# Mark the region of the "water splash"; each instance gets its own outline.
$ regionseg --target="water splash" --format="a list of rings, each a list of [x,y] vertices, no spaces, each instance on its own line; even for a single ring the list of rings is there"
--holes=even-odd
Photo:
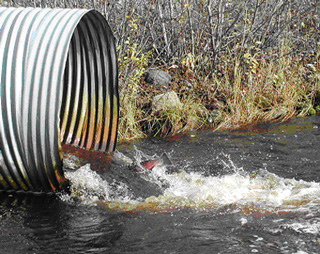
[[[70,200],[73,198],[77,198],[82,201],[83,204],[94,204],[101,201],[113,201],[125,203],[133,200],[129,190],[128,186],[121,182],[115,182],[109,183],[105,180],[103,180],[101,176],[90,168],[90,164],[86,164],[75,171],[70,171],[65,173],[66,178],[71,181],[71,185],[70,190],[72,194],[70,195],[66,194],[62,194],[61,198],[65,201]]]
[[[143,200],[132,196],[130,192],[130,186],[120,182],[107,183],[98,173],[91,170],[89,165],[84,166],[75,171],[66,173],[66,177],[70,180],[72,195],[77,197],[85,204],[91,204],[102,203],[110,208],[118,208],[126,210],[143,209],[150,209],[155,210],[183,208],[187,207],[197,209],[210,209],[230,205],[234,206],[235,210],[240,210],[245,213],[251,213],[255,210],[274,213],[287,212],[298,212],[309,211],[318,206],[320,202],[320,184],[315,182],[307,182],[302,180],[286,179],[269,172],[265,169],[259,169],[254,174],[246,172],[243,168],[236,166],[228,156],[222,155],[220,161],[224,166],[224,174],[217,176],[205,176],[201,173],[188,169],[189,173],[183,170],[178,173],[169,173],[166,166],[159,165],[155,167],[149,172],[140,176],[149,181],[155,183],[162,188],[163,194],[158,196],[151,196]],[[144,154],[140,151],[137,151],[135,160],[139,162],[143,158],[155,158]]]

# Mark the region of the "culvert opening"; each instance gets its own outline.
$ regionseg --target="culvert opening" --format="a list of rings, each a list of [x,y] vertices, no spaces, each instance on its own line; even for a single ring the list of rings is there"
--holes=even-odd
[[[64,84],[60,116],[60,136],[62,144],[69,144],[86,149],[98,151],[106,151],[110,152],[114,150],[116,141],[118,116],[118,103],[117,65],[115,48],[111,31],[104,20],[92,11],[85,15],[80,21],[74,31],[70,44],[67,57],[63,83]]]
[[[61,9],[5,8],[0,8],[0,45],[4,50],[0,52],[1,83],[0,90],[0,190],[13,191],[51,192],[63,189],[66,181],[63,173],[61,147],[65,144],[90,150],[109,152],[114,151],[116,142],[119,109],[118,90],[118,72],[116,52],[113,35],[106,21],[101,14],[93,10]]]

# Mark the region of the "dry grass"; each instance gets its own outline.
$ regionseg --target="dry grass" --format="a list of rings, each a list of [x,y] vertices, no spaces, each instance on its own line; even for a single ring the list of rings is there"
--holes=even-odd
[[[202,75],[183,63],[177,68],[170,71],[174,81],[169,88],[177,93],[184,107],[158,112],[152,112],[150,104],[153,96],[165,92],[161,90],[153,90],[144,84],[140,77],[135,77],[135,81],[128,79],[122,81],[132,84],[121,89],[121,101],[122,101],[119,132],[120,141],[144,137],[148,135],[163,136],[172,135],[193,129],[210,128],[231,129],[240,128],[246,125],[260,122],[273,121],[283,121],[296,116],[304,116],[316,113],[319,108],[315,103],[315,99],[320,93],[320,68],[319,63],[310,66],[309,62],[318,62],[319,58],[317,54],[311,56],[297,55],[291,53],[291,48],[286,44],[276,53],[270,52],[266,53],[246,54],[236,57],[232,54],[225,54],[217,67],[217,71],[212,76]]]

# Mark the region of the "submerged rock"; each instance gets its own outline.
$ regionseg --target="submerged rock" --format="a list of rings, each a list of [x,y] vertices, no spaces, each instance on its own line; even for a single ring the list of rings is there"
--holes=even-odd
[[[155,86],[167,86],[171,84],[171,76],[166,71],[152,69],[147,71],[143,74],[144,79],[146,83]]]

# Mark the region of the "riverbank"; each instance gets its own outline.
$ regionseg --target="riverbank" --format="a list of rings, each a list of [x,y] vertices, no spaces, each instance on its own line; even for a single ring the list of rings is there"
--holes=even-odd
[[[167,67],[159,66],[172,75],[172,83],[166,87],[155,87],[144,82],[142,74],[146,67],[142,65],[136,75],[124,77],[120,75],[120,100],[119,141],[131,140],[150,136],[167,136],[191,130],[197,130],[206,128],[219,129],[232,129],[244,127],[245,125],[269,121],[284,121],[293,117],[300,117],[315,114],[320,111],[320,76],[319,53],[309,54],[294,54],[294,49],[286,45],[282,45],[281,49],[276,53],[272,52],[256,52],[248,51],[241,55],[226,54],[222,56],[212,75],[204,75],[196,70],[191,59],[183,64]],[[152,100],[154,96],[168,92],[173,90],[179,97],[182,106],[156,111],[152,109]],[[123,67],[120,62],[120,72]]]
[[[119,141],[131,140],[151,136],[167,136],[187,131],[206,128],[219,129],[234,129],[259,122],[272,121],[283,121],[290,118],[316,114],[320,106],[319,62],[320,50],[319,38],[320,22],[318,12],[320,4],[307,1],[293,1],[289,2],[277,1],[225,1],[205,1],[199,4],[192,0],[186,1],[169,1],[169,6],[162,1],[147,1],[137,2],[132,0],[118,9],[113,5],[114,9],[122,12],[123,16],[116,12],[109,15],[110,23],[118,38],[120,106]],[[160,69],[170,74],[172,78],[171,85],[161,87],[146,84],[143,79],[143,73],[149,69]],[[171,107],[164,110],[154,110],[152,103],[154,97],[173,91],[177,95],[181,103],[176,107]],[[118,27],[114,24],[122,24],[126,27]]]

